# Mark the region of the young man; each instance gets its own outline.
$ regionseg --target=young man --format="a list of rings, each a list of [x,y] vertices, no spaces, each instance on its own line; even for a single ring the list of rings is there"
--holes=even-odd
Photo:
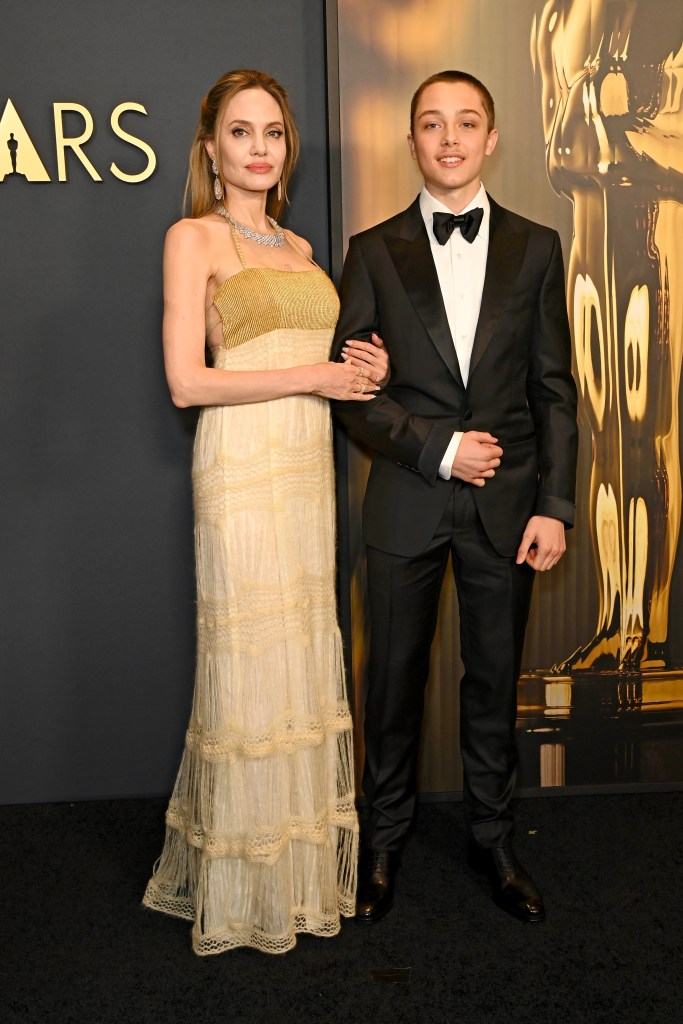
[[[510,802],[516,775],[515,727],[517,682],[534,575],[555,565],[565,550],[564,528],[573,524],[577,429],[561,249],[557,233],[501,208],[485,192],[479,176],[497,141],[493,100],[483,84],[464,72],[445,70],[422,83],[412,100],[409,146],[424,178],[423,191],[406,211],[351,239],[341,285],[342,307],[332,355],[338,357],[348,340],[379,334],[390,352],[391,374],[388,386],[370,403],[334,403],[335,412],[353,434],[371,446],[374,456],[363,508],[363,533],[367,548],[371,643],[365,723],[366,757],[363,786],[370,807],[359,882],[357,919],[371,924],[392,908],[398,857],[413,818],[419,734],[440,590],[450,552],[459,600],[462,661],[465,671],[461,684],[461,744],[470,865],[489,876],[497,904],[524,922],[544,920],[543,896],[513,854]]]

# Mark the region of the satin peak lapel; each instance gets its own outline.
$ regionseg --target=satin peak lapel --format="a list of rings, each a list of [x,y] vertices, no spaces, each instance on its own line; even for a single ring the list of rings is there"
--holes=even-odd
[[[386,244],[406,293],[431,339],[449,370],[458,383],[463,386],[461,375],[428,238],[417,200],[405,213],[405,225],[401,235],[387,238]]]
[[[486,271],[479,318],[474,338],[469,377],[471,377],[493,335],[513,291],[522,265],[528,239],[527,231],[515,232],[510,228],[505,211],[491,200],[491,214]]]

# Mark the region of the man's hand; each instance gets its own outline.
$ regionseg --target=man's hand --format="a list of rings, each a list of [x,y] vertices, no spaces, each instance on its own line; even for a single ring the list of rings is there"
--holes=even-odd
[[[476,431],[469,431],[464,433],[461,439],[452,465],[451,476],[476,486],[483,487],[488,479],[495,475],[495,469],[499,467],[503,451],[497,444],[497,439],[488,433]]]
[[[525,562],[537,571],[544,571],[552,568],[560,559],[566,549],[564,523],[557,519],[545,516],[536,515],[531,517],[524,532],[516,557],[516,563],[521,564]]]

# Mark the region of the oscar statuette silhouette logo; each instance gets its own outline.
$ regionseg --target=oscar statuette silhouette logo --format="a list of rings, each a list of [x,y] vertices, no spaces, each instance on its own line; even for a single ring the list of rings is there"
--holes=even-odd
[[[8,149],[9,147],[12,166],[12,174],[17,174],[17,155],[18,143],[14,136],[14,133],[10,133],[10,139],[7,141]]]
[[[84,173],[93,180],[101,183],[104,179],[84,149],[95,133],[95,121],[89,109],[78,102],[54,102],[52,106],[54,129],[54,146],[57,171],[56,182],[68,182],[70,172],[75,168],[77,173]],[[0,183],[22,180],[26,182],[50,182],[56,179],[50,174],[11,98],[8,98],[0,120],[0,140],[4,140],[5,145],[0,144]],[[141,152],[147,161],[140,170],[124,169],[112,160],[108,169],[111,176],[126,183],[136,184],[149,180],[156,168],[156,154],[149,144],[123,127],[121,122],[124,115],[148,115],[145,106],[132,100],[117,104],[109,118],[111,133],[138,153],[131,159],[134,166]]]

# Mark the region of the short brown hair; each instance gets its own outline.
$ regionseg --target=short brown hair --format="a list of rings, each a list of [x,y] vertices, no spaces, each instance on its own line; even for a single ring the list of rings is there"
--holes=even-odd
[[[420,98],[424,90],[429,86],[439,82],[458,83],[462,82],[470,85],[479,93],[487,118],[489,132],[493,130],[495,123],[495,109],[493,99],[489,91],[480,80],[466,72],[455,70],[446,70],[434,74],[421,83],[412,98],[410,110],[410,132],[414,132],[414,120]]]
[[[190,152],[189,169],[185,191],[185,205],[190,207],[190,215],[196,218],[211,212],[218,206],[213,191],[214,178],[211,168],[211,160],[205,146],[205,141],[215,138],[222,116],[227,105],[238,92],[259,87],[273,97],[280,107],[283,119],[286,154],[281,177],[281,200],[277,196],[277,185],[269,190],[266,205],[266,212],[277,220],[287,200],[287,185],[298,158],[300,145],[298,132],[291,111],[286,91],[275,79],[262,72],[251,69],[236,69],[225,74],[214,84],[202,101],[199,121]]]

